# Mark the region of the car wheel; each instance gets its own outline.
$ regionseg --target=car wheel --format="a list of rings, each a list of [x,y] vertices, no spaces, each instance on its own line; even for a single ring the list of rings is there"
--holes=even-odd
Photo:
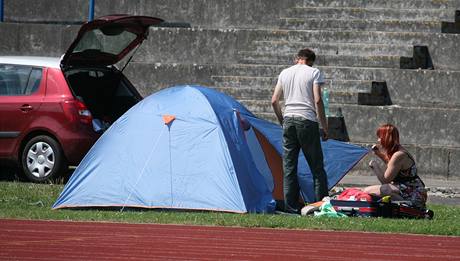
[[[60,144],[54,139],[48,136],[41,135],[35,137],[28,141],[23,150],[21,158],[21,163],[24,174],[30,181],[37,182],[41,182],[49,180],[60,175],[67,166]]]

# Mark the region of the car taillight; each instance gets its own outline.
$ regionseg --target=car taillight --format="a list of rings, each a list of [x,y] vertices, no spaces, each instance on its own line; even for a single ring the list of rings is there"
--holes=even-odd
[[[68,118],[72,121],[80,121],[81,123],[88,124],[92,124],[92,118],[93,120],[91,113],[83,102],[77,99],[73,100],[67,100],[63,102],[64,111]]]
[[[76,100],[75,106],[76,106],[80,121],[86,124],[91,124],[92,122],[92,117],[91,113],[83,102],[79,100]]]

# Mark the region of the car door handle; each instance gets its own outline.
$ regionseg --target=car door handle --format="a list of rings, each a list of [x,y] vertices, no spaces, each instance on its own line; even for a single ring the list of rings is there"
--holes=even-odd
[[[33,108],[31,105],[25,104],[21,106],[20,109],[21,111],[25,113],[31,111]]]

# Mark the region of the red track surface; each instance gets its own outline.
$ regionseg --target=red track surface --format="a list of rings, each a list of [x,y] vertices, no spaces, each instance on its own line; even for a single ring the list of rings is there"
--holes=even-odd
[[[81,222],[43,221],[0,220],[0,260],[291,260],[388,260],[460,260],[460,237],[427,236],[415,235],[321,231],[273,229],[258,229],[196,226]]]

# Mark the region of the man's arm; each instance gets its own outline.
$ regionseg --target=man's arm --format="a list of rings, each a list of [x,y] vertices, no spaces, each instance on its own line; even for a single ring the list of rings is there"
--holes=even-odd
[[[283,125],[283,117],[281,107],[279,103],[282,93],[282,88],[280,84],[277,84],[275,87],[274,92],[272,96],[271,103],[274,111],[280,124]]]
[[[314,84],[313,85],[313,91],[316,109],[317,115],[317,117],[322,127],[324,133],[323,137],[323,141],[328,139],[328,128],[327,119],[325,115],[325,111],[321,93],[321,85],[316,83]]]

